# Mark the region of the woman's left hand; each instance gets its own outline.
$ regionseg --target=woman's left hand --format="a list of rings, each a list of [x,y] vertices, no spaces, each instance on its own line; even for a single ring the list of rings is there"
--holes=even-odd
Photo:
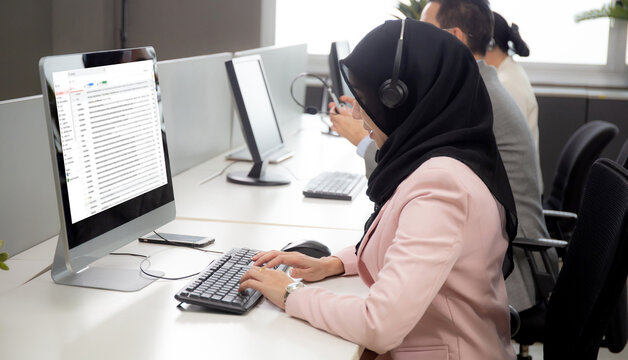
[[[262,268],[253,266],[241,277],[239,291],[242,291],[248,288],[260,291],[264,296],[274,304],[284,310],[284,298],[286,287],[294,281],[285,272],[268,268]]]

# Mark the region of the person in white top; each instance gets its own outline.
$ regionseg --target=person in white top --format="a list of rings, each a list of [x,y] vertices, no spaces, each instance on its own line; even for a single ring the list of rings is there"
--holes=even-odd
[[[514,23],[510,26],[500,14],[493,12],[494,18],[494,45],[487,53],[484,59],[486,63],[497,68],[498,77],[503,86],[506,88],[524,114],[531,130],[537,151],[538,152],[539,133],[538,122],[538,105],[528,77],[525,71],[521,65],[514,61],[510,54],[516,54],[522,57],[527,57],[529,54],[529,49],[527,45],[521,37],[518,30],[518,26]]]

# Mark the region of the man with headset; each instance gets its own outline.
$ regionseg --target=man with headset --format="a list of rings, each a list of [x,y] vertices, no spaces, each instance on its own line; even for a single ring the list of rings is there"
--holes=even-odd
[[[477,61],[481,76],[487,88],[492,103],[494,120],[493,128],[498,148],[506,169],[515,200],[519,222],[517,237],[537,239],[549,237],[543,217],[541,201],[540,168],[532,136],[523,114],[505,88],[501,85],[495,68],[487,65],[483,60],[492,38],[493,26],[493,15],[487,0],[431,0],[422,12],[421,21],[428,22],[450,33],[466,45],[470,49]],[[520,312],[542,303],[543,299],[538,296],[526,254],[520,249],[514,249],[515,269],[506,281],[509,303]],[[376,166],[376,147],[360,124],[350,117],[350,110],[339,108],[340,115],[331,112],[332,129],[357,146],[357,151],[365,160],[367,178]],[[557,254],[553,251],[550,255],[553,262],[551,272],[557,273]],[[343,96],[342,101],[351,102],[351,98]]]

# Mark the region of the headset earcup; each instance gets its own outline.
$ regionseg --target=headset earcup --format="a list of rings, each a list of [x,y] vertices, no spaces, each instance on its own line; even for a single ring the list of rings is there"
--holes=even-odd
[[[404,103],[407,98],[408,94],[408,90],[406,85],[401,80],[397,80],[395,85],[392,84],[392,80],[388,79],[381,85],[379,89],[379,93],[380,101],[387,107],[391,109],[398,107]]]

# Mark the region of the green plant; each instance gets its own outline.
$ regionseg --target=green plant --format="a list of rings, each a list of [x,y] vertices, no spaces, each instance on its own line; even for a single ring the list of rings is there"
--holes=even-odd
[[[605,5],[600,8],[586,11],[580,13],[575,16],[575,21],[578,22],[582,21],[587,20],[606,17],[611,18],[628,20],[628,0],[613,0],[609,4]]]
[[[397,8],[404,17],[419,20],[423,9],[424,9],[427,4],[428,0],[409,0],[409,4],[404,1],[399,1]],[[392,15],[398,19],[400,19],[400,16]]]
[[[8,253],[4,252],[3,252],[1,253],[0,254],[0,269],[5,270],[9,270],[9,267],[3,262],[6,261],[8,258]],[[4,245],[4,240],[0,240],[0,250]]]

